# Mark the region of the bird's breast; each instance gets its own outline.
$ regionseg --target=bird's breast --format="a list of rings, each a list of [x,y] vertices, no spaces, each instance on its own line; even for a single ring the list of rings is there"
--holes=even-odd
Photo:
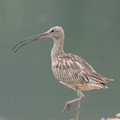
[[[52,60],[52,70],[55,77],[58,81],[61,81],[65,79],[66,78],[65,73],[66,75],[66,69],[65,71],[66,66],[64,65],[63,64],[63,63],[58,60]]]

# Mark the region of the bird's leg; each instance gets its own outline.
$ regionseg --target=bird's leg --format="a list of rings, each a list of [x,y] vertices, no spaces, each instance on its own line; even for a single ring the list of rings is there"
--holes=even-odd
[[[80,110],[80,101],[78,101],[78,104],[76,110],[76,120],[80,119],[79,118]]]
[[[84,98],[84,94],[82,92],[78,91],[77,91],[79,94],[79,98],[66,102],[66,103],[62,112],[63,114],[67,108],[68,110],[69,112],[70,110],[70,105],[75,102],[77,102],[83,99]],[[77,111],[77,113],[78,113],[78,112]],[[79,114],[78,115],[79,117]]]
[[[80,101],[80,98],[78,98],[67,102],[66,103],[64,107],[64,108],[61,113],[64,113],[67,108],[69,113],[70,109],[70,104],[74,103],[75,102]]]
[[[80,119],[79,118],[80,110],[80,101],[78,101],[78,104],[76,110],[76,120]],[[85,97],[83,93],[81,91],[77,91],[78,97],[80,97],[82,99]]]

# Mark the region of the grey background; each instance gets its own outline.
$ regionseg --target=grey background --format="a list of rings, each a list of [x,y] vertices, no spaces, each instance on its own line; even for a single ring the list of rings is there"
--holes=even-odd
[[[50,53],[52,46],[52,40],[47,38],[36,41],[29,44],[25,46],[16,53],[14,54],[11,49],[15,44],[28,37],[45,32],[50,28],[57,25],[63,27],[65,31],[65,51],[71,53],[79,55],[91,64],[95,70],[101,74],[106,77],[113,78],[114,81],[108,83],[109,89],[107,90],[99,90],[87,91],[83,92],[86,96],[84,100],[81,103],[81,108],[80,119],[85,120],[98,120],[103,117],[114,117],[115,114],[120,112],[120,0],[48,0],[1,0],[0,3],[0,120],[67,120],[71,118],[75,118],[75,114],[76,104],[72,104],[70,114],[67,113],[63,114],[59,113],[61,112],[66,101],[76,98],[76,92],[70,89],[65,87],[57,82],[54,77],[51,70],[51,62]]]

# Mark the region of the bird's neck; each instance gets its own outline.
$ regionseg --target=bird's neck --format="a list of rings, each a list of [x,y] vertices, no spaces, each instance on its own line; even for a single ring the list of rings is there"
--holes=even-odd
[[[52,49],[51,52],[51,57],[52,59],[58,56],[59,54],[64,53],[63,46],[64,48],[64,39],[60,39],[62,40],[54,40],[54,44]]]

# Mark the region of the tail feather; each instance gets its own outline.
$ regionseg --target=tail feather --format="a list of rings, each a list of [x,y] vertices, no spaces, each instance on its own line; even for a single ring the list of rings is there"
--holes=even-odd
[[[103,89],[106,88],[104,89],[108,89],[107,85],[104,83],[100,83],[100,87],[101,85]]]
[[[97,73],[93,73],[95,74],[91,74],[91,78],[97,82],[103,83],[101,82],[106,83],[108,81],[113,81],[113,79],[108,78],[104,77],[101,75]]]
[[[107,78],[105,78],[107,82],[108,81],[113,81],[113,79]]]

